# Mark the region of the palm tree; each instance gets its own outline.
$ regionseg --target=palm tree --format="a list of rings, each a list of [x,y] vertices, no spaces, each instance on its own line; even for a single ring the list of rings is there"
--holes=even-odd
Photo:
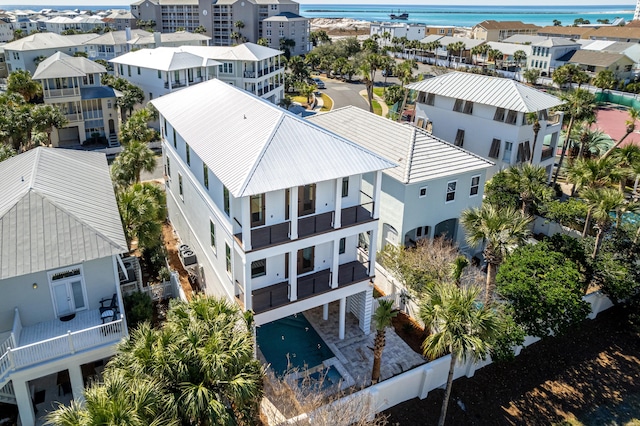
[[[640,147],[631,144],[620,148],[615,149],[612,153],[610,158],[613,160],[614,166],[619,173],[616,177],[619,184],[619,189],[620,193],[624,193],[627,179],[635,177],[634,168],[640,165]]]
[[[16,150],[6,143],[4,143],[0,142],[0,162],[17,155],[17,154]]]
[[[618,180],[620,173],[614,166],[614,162],[609,159],[604,158],[598,159],[586,159],[582,158],[575,161],[567,170],[567,180],[573,184],[572,195],[576,190],[580,190],[584,188],[598,188],[603,187],[609,184],[614,180]]]
[[[54,127],[59,129],[65,126],[69,122],[59,108],[49,104],[44,104],[42,105],[37,105],[33,108],[32,113],[35,128],[37,131],[46,133],[47,137],[47,143],[51,145],[51,134]]]
[[[573,126],[576,120],[583,120],[592,117],[596,107],[594,95],[586,90],[579,88],[561,96],[564,104],[557,108],[569,116],[569,121],[565,135],[566,139],[563,145],[560,159],[554,176],[553,183],[555,186],[568,147]]]
[[[629,118],[625,123],[626,127],[626,131],[622,138],[613,145],[602,157],[605,158],[609,156],[613,151],[615,149],[620,146],[620,145],[631,133],[635,131],[636,127],[636,122],[640,117],[640,109],[631,108],[628,110]]]
[[[534,138],[529,160],[529,164],[533,164],[534,154],[538,136],[541,126],[539,120],[539,116],[538,112],[527,112],[527,118],[528,122],[532,124],[532,129],[534,133]]]
[[[448,375],[438,426],[444,426],[453,380],[455,365],[458,361],[465,362],[469,358],[475,362],[485,358],[487,354],[492,348],[500,330],[499,318],[496,312],[490,305],[479,303],[478,299],[481,289],[475,286],[461,288],[449,283],[439,283],[427,290],[425,299],[420,308],[420,317],[432,332],[425,340],[422,346],[424,355],[434,358],[450,353],[451,357]]]
[[[500,50],[491,48],[487,51],[487,57],[488,61],[490,61],[494,62],[496,68],[498,68],[498,60],[502,60],[504,56],[504,55]]]
[[[486,44],[482,44],[476,46],[471,49],[471,53],[474,57],[474,65],[477,64],[477,60],[479,55],[485,56],[490,48],[490,46]]]
[[[135,239],[139,248],[150,248],[158,246],[161,242],[161,225],[166,216],[166,196],[158,186],[151,183],[138,183],[116,192],[116,198],[126,238],[130,248],[132,247],[132,243]]]
[[[398,116],[397,121],[401,121],[402,115],[403,114],[409,92],[409,90],[405,88],[406,85],[412,82],[415,78],[413,74],[413,70],[418,68],[417,63],[413,60],[406,60],[399,64],[396,68],[397,76],[401,83],[404,93],[403,100],[399,112]]]
[[[147,108],[136,110],[122,126],[119,137],[122,144],[127,146],[131,141],[146,142],[144,143],[150,142],[157,138],[157,132],[153,129],[149,127],[148,123],[153,120],[153,113]]]
[[[487,265],[487,277],[485,287],[484,302],[488,303],[492,299],[495,286],[495,276],[499,267],[508,251],[514,247],[523,243],[530,233],[528,226],[532,219],[518,210],[511,208],[497,208],[489,204],[483,204],[481,208],[474,208],[463,211],[461,215],[461,222],[467,233],[467,242],[473,246],[485,243],[483,254]]]
[[[7,82],[7,91],[10,92],[19,93],[28,102],[34,98],[42,94],[42,86],[37,81],[33,80],[29,71],[25,70],[15,70],[9,76]]]
[[[515,61],[518,68],[520,68],[522,62],[526,63],[527,57],[526,52],[522,50],[518,50],[514,52],[513,57]]]
[[[373,112],[373,87],[375,79],[376,70],[380,67],[380,55],[372,53],[366,56],[360,65],[358,70],[366,87],[366,89],[369,105],[370,112]]]
[[[542,201],[548,200],[552,197],[553,191],[547,184],[548,178],[545,167],[523,163],[520,167],[516,166],[511,167],[505,171],[506,180],[510,186],[517,190],[520,194],[521,206],[521,210],[523,214],[528,214],[531,210],[532,205]]]
[[[463,273],[465,269],[469,264],[468,260],[464,255],[460,255],[456,257],[451,266],[451,277],[459,288],[461,285],[461,280]]]
[[[379,304],[373,316],[374,323],[376,328],[376,334],[374,342],[374,357],[372,373],[372,383],[374,384],[378,382],[380,377],[381,359],[385,344],[385,330],[392,325],[392,320],[398,313],[393,310],[393,300],[378,299]]]
[[[582,130],[576,135],[580,144],[577,156],[577,158],[581,158],[585,157],[590,158],[594,156],[599,156],[601,152],[605,151],[611,141],[611,138],[599,129],[594,130],[590,129],[595,121],[595,117],[591,117],[583,121],[580,126]],[[576,138],[574,135],[572,138]]]
[[[611,90],[615,88],[616,84],[616,80],[613,71],[609,70],[601,70],[595,77],[592,84],[596,87],[601,89],[602,93],[605,90]]]
[[[126,186],[135,183],[139,183],[142,171],[152,172],[156,165],[155,155],[146,142],[134,140],[126,145],[122,151],[114,161],[112,165],[112,177],[117,186]]]
[[[611,212],[617,211],[623,207],[625,203],[624,195],[617,191],[609,188],[599,188],[594,190],[589,199],[587,199],[587,203],[591,212],[591,219],[595,221],[595,226],[597,230],[596,239],[592,256],[593,260],[597,257],[604,234],[608,229],[612,221]]]

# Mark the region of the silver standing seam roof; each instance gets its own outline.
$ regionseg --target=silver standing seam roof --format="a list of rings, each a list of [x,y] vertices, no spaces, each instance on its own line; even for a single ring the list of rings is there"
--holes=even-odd
[[[405,184],[411,184],[473,171],[480,171],[493,166],[492,162],[433,136],[425,130],[410,125],[398,123],[353,106],[347,106],[327,113],[314,115],[306,119],[351,140],[399,165],[395,168],[384,170],[386,174]]]
[[[511,79],[459,72],[453,72],[407,85],[409,89],[430,93],[440,96],[471,101],[475,103],[493,106],[520,112],[534,112],[559,106],[563,103],[559,98],[540,91]]]
[[[4,183],[0,186],[0,280],[36,272],[63,267],[128,251],[110,177],[108,165],[104,154],[54,148],[39,147],[32,150],[0,162],[0,174]]]
[[[300,118],[269,102],[219,80],[214,79],[155,99],[151,102],[198,156],[228,189],[234,197],[242,197],[395,167],[395,164],[353,142]]]
[[[73,57],[61,52],[56,52],[39,64],[33,76],[33,79],[64,78],[71,77],[83,77],[89,74],[102,73],[108,72],[105,67],[89,59],[82,57]]]

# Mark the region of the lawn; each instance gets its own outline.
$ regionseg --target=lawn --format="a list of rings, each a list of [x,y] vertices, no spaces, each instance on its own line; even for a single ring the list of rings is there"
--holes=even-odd
[[[373,90],[374,94],[375,94],[379,96],[384,99],[385,89],[386,88],[380,87],[374,87]]]
[[[374,99],[372,101],[373,108],[373,112],[377,115],[382,115],[382,108],[379,102]]]
[[[333,107],[333,103],[332,99],[328,96],[324,94],[321,94],[321,97],[323,101],[323,106],[321,109],[322,112],[331,111]]]
[[[513,362],[493,364],[477,371],[472,378],[462,378],[454,382],[447,417],[447,425],[549,425],[553,424],[578,425],[637,425],[632,422],[640,417],[640,333],[631,331],[623,308],[616,307],[602,313],[594,320],[588,320],[562,337],[546,339],[527,348]],[[443,390],[434,390],[424,400],[414,399],[387,410],[390,424],[411,425],[437,425],[443,394]]]

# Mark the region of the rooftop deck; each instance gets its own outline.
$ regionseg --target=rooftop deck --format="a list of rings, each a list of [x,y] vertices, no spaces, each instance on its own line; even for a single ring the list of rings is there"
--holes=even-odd
[[[290,241],[290,221],[286,221],[281,223],[272,225],[255,228],[251,229],[251,242],[252,250],[256,250],[272,246]],[[303,238],[330,231],[333,229],[334,217],[334,211],[313,215],[305,216],[298,218],[298,237]],[[355,206],[341,209],[341,227],[346,227],[366,222],[372,220],[373,202],[368,204]],[[239,244],[242,245],[242,233],[237,233],[235,237]]]
[[[257,314],[291,303],[289,299],[289,281],[285,281],[273,285],[252,291],[252,301],[253,311]],[[331,273],[330,269],[325,269],[311,274],[297,277],[297,300],[301,300],[327,292],[332,290],[331,285]],[[338,289],[364,280],[369,279],[368,268],[368,263],[361,263],[357,261],[353,261],[339,266],[338,275]]]

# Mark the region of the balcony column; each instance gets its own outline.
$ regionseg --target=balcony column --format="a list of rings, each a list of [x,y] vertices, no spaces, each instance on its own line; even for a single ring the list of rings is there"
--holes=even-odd
[[[289,217],[291,222],[290,229],[290,237],[292,241],[298,238],[298,187],[294,187],[290,189]],[[294,257],[290,259],[292,263],[293,260],[298,258]]]
[[[331,278],[332,276],[331,287],[333,289],[338,288],[339,263],[339,239],[333,240],[333,248],[332,271]]]
[[[381,190],[382,180],[382,171],[379,170],[375,172],[375,181],[373,189],[373,219],[379,219],[380,203]]]
[[[341,298],[339,302],[339,338],[340,340],[344,340],[345,334],[346,312],[346,298]]]
[[[29,388],[28,382],[20,380],[13,379],[14,392],[18,408],[20,418],[22,425],[35,425],[35,415]]]
[[[290,288],[290,301],[292,302],[297,300],[297,252],[293,251],[289,253],[289,270],[288,272]]]
[[[84,388],[84,382],[81,367],[80,365],[73,365],[68,368],[69,376],[71,384],[71,387],[74,399],[82,404],[84,402],[84,398],[83,394]]]
[[[252,294],[251,271],[251,267],[250,263],[246,261],[246,257],[242,256],[243,268],[243,274],[242,283],[244,283],[244,303],[245,311],[252,311]]]
[[[250,196],[242,197],[241,204],[241,214],[242,234],[242,238],[243,248],[246,253],[252,249],[251,238],[251,227]]]
[[[371,232],[370,242],[369,247],[369,276],[371,277],[375,276],[376,253],[377,247],[378,229],[377,225]]]
[[[326,302],[323,306],[323,320],[326,321],[328,320],[329,312],[329,304],[327,303]]]
[[[341,212],[342,206],[341,208],[342,192],[342,178],[336,179],[335,192],[335,201],[334,224],[334,229],[339,229],[341,226]]]

